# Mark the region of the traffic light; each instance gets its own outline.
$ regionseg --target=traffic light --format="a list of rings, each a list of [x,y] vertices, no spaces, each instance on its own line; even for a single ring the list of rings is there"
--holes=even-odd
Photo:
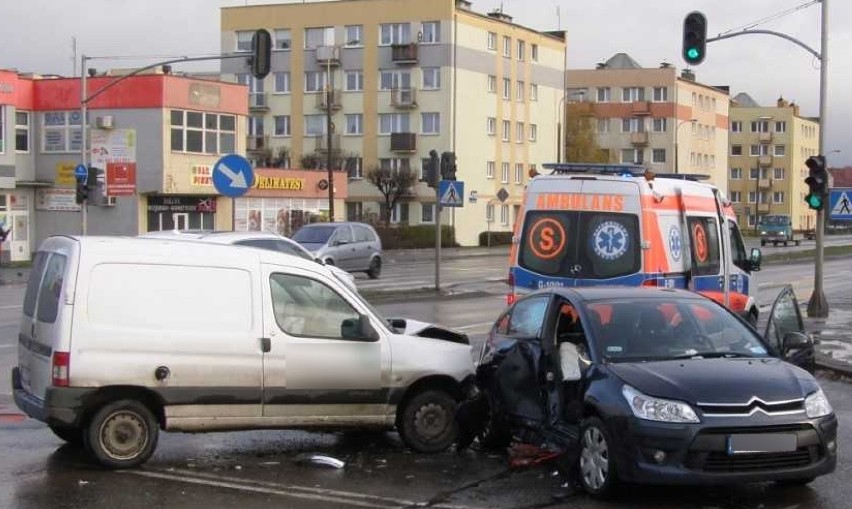
[[[441,172],[441,179],[445,180],[456,181],[456,157],[454,152],[443,152],[441,156],[440,168]]]
[[[429,151],[430,158],[427,167],[426,177],[428,186],[434,188],[438,187],[440,160],[437,151],[433,149]]]
[[[87,182],[83,181],[77,181],[76,188],[76,193],[75,200],[77,204],[82,204],[88,200],[89,194],[89,186]]]
[[[707,24],[706,18],[702,12],[694,11],[687,15],[684,21],[683,38],[683,58],[688,64],[695,65],[702,63],[705,57],[706,50]]]
[[[266,29],[257,29],[253,35],[251,47],[252,55],[250,58],[250,67],[252,76],[258,79],[263,79],[269,74],[271,63],[271,35]]]
[[[805,183],[809,186],[809,194],[804,198],[810,209],[819,211],[823,209],[828,196],[828,174],[825,157],[821,155],[809,157],[805,163],[809,170],[809,176],[805,179]]]

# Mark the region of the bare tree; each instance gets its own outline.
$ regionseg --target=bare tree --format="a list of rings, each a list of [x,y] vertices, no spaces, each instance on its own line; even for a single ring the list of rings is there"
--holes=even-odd
[[[382,203],[385,208],[385,224],[389,226],[391,219],[391,212],[400,199],[411,190],[417,181],[417,177],[414,172],[408,169],[394,170],[390,168],[373,167],[365,173],[365,179],[378,189],[384,199]]]
[[[568,162],[595,163],[605,163],[610,162],[610,156],[607,151],[601,149],[597,142],[595,108],[593,103],[585,102],[572,102],[567,105],[566,112],[567,117],[565,131],[566,138],[565,159]]]

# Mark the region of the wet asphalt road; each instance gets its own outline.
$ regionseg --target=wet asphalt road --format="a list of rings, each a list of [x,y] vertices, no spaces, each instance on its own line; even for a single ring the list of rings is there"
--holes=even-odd
[[[852,442],[852,391],[847,383],[822,376],[821,381],[840,419],[840,462],[836,473],[818,479],[807,488],[780,488],[770,484],[712,488],[627,487],[613,501],[599,502],[581,494],[558,504],[551,499],[552,476],[547,467],[509,471],[502,455],[475,451],[429,455],[411,454],[404,450],[396,433],[311,433],[288,431],[267,431],[195,435],[163,433],[156,453],[143,469],[125,472],[108,472],[93,466],[75,448],[65,445],[41,424],[31,420],[19,421],[9,403],[8,369],[15,364],[17,325],[23,291],[21,287],[0,287],[0,370],[4,375],[0,390],[0,508],[169,508],[206,509],[222,507],[260,508],[277,507],[423,507],[518,508],[548,507],[593,508],[810,509],[847,508],[852,497],[852,454],[845,445]],[[482,294],[472,298],[385,303],[378,306],[386,315],[407,316],[463,328],[473,336],[475,351],[504,303],[503,286],[487,283],[482,285]],[[768,292],[792,281],[801,299],[806,300],[812,267],[791,265],[764,270],[760,287]],[[830,300],[850,287],[852,273],[844,262],[829,262],[827,291]],[[304,452],[322,452],[346,461],[346,467],[339,470],[300,465],[294,460]]]

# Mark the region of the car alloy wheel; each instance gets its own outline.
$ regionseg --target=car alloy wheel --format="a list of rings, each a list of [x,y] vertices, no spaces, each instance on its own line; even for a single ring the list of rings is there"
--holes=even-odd
[[[586,491],[593,495],[604,496],[610,493],[616,483],[614,460],[610,453],[610,443],[603,423],[598,418],[591,418],[583,424],[580,442],[581,453],[579,463],[580,481]]]

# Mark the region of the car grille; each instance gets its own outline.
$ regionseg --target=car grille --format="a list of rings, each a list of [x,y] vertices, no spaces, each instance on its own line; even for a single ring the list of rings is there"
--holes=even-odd
[[[799,468],[807,466],[820,460],[822,450],[816,430],[808,424],[791,424],[787,425],[717,428],[705,429],[698,434],[686,458],[685,466],[693,470],[717,473],[757,472]],[[752,433],[796,433],[799,447],[796,451],[780,453],[768,453],[728,455],[726,448],[726,438],[732,434],[749,434]]]
[[[746,417],[756,412],[760,411],[767,415],[780,415],[802,413],[804,410],[804,399],[781,402],[764,402],[756,398],[749,402],[742,404],[720,404],[698,403],[698,406],[706,416],[739,416]]]
[[[807,466],[816,460],[816,447],[811,447],[787,453],[757,454],[747,454],[730,456],[725,453],[717,452],[708,453],[704,460],[702,470],[709,472],[742,472],[797,468]]]

